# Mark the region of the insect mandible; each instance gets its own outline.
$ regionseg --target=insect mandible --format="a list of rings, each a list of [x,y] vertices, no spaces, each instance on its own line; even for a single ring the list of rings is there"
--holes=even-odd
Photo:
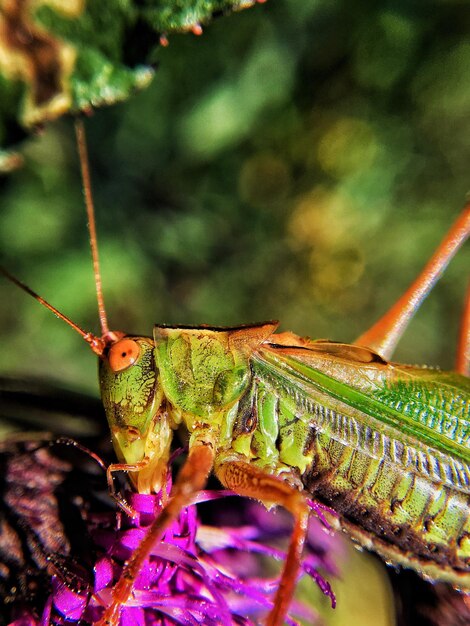
[[[463,591],[470,591],[470,381],[468,377],[470,342],[470,295],[467,300],[461,334],[456,372],[446,372],[389,362],[395,347],[411,318],[470,232],[470,205],[465,208],[418,278],[382,319],[351,345],[323,340],[315,341],[289,333],[276,333],[276,321],[230,328],[155,326],[152,338],[109,330],[102,297],[92,197],[83,126],[79,120],[76,126],[90,230],[102,336],[87,333],[6,271],[2,273],[76,329],[99,357],[99,384],[118,462],[107,469],[109,487],[124,509],[128,505],[113,491],[113,472],[127,471],[134,488],[141,493],[160,492],[165,481],[174,431],[183,426],[189,434],[189,451],[163,510],[129,560],[98,626],[119,624],[121,608],[131,597],[135,580],[154,543],[204,486],[212,472],[227,489],[265,503],[282,506],[294,516],[294,526],[274,605],[265,622],[269,626],[281,626],[293,596],[309,519],[308,498],[312,495],[333,507],[339,514],[338,525],[359,544],[378,553],[386,561],[413,569],[427,579],[447,581]]]

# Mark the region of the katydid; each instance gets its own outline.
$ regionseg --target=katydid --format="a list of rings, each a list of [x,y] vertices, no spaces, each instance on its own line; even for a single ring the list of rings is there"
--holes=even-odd
[[[338,525],[359,544],[380,554],[387,562],[411,568],[429,580],[446,581],[462,591],[470,591],[470,423],[469,336],[470,294],[464,314],[456,373],[389,362],[402,332],[449,262],[470,233],[470,204],[465,208],[417,280],[380,321],[351,345],[322,340],[314,341],[289,333],[276,333],[277,322],[227,328],[155,326],[152,337],[136,336],[109,330],[102,296],[92,199],[83,127],[77,122],[77,134],[88,215],[102,336],[86,332],[4,270],[5,275],[76,329],[99,357],[99,383],[118,463],[108,466],[107,475],[111,492],[131,515],[129,508],[114,492],[112,476],[115,471],[127,471],[134,488],[141,493],[160,492],[166,477],[174,431],[183,427],[189,435],[189,451],[161,515],[156,519],[126,565],[99,625],[119,625],[121,608],[132,596],[133,584],[154,543],[159,540],[167,527],[204,487],[211,471],[227,489],[270,505],[281,505],[293,515],[294,525],[274,605],[265,622],[269,626],[282,625],[295,590],[309,516],[308,500],[312,495],[339,512]]]

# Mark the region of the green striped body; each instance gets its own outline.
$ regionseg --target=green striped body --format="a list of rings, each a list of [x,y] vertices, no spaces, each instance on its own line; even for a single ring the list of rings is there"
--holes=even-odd
[[[271,466],[271,472],[282,473],[289,467],[299,476],[305,488],[317,498],[331,505],[339,513],[341,527],[362,545],[379,553],[388,561],[415,569],[424,577],[449,581],[459,588],[470,589],[470,471],[469,467],[470,449],[470,380],[456,374],[384,363],[377,355],[353,346],[344,346],[344,356],[339,356],[338,344],[312,342],[309,347],[268,346],[253,357],[253,384],[250,392],[256,418],[247,425],[240,410],[232,432],[234,449],[252,458],[253,463]]]
[[[469,509],[470,479],[470,380],[457,374],[387,363],[367,348],[327,342],[312,342],[288,333],[274,335],[275,324],[225,329],[155,327],[154,338],[132,337],[138,345],[139,357],[132,367],[113,373],[105,357],[100,366],[102,396],[119,460],[131,465],[146,460],[145,468],[130,476],[139,492],[159,491],[166,471],[173,431],[183,425],[190,434],[189,445],[201,434],[215,446],[215,472],[225,463],[243,459],[272,476],[278,476],[332,506],[339,515],[339,525],[360,544],[379,553],[386,561],[412,568],[431,580],[445,580],[464,590],[470,591],[470,532]]]

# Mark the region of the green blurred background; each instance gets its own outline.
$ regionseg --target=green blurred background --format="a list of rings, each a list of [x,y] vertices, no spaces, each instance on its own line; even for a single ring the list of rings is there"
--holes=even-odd
[[[155,322],[228,325],[276,318],[297,334],[351,341],[390,305],[418,272],[462,206],[469,188],[470,66],[470,8],[468,3],[437,2],[415,3],[355,3],[332,1],[278,0],[214,22],[201,36],[174,36],[160,55],[161,65],[152,87],[120,106],[100,111],[87,121],[106,300],[112,327],[149,335]],[[73,128],[69,119],[50,126],[26,147],[26,166],[4,182],[1,196],[0,227],[1,246],[6,266],[87,329],[98,329]],[[92,358],[75,334],[5,281],[1,281],[2,371],[12,374],[37,374],[55,377],[65,384],[96,391],[96,379]],[[469,256],[460,255],[401,343],[396,359],[451,367]]]
[[[169,47],[160,50],[160,66],[152,87],[122,105],[100,111],[87,121],[105,295],[112,328],[150,335],[153,323],[230,325],[280,318],[282,329],[313,337],[352,341],[386,310],[416,276],[463,205],[469,188],[470,137],[470,5],[466,2],[349,2],[345,0],[276,0],[214,22],[201,36],[171,36]],[[0,236],[3,264],[87,330],[98,331],[93,281],[72,122],[67,120],[52,124],[25,147],[26,166],[2,182],[0,201]],[[40,376],[97,394],[96,363],[79,337],[8,282],[0,280],[1,372],[11,376]],[[452,367],[469,263],[468,250],[461,253],[416,318],[396,352],[396,360]]]

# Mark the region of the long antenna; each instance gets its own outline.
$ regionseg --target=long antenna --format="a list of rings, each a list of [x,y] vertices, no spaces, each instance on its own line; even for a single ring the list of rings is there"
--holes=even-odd
[[[7,271],[7,270],[0,265],[0,272],[9,280],[34,298],[58,317],[64,321],[82,336],[85,341],[90,345],[94,352],[100,356],[102,355],[105,345],[105,341],[91,333],[85,331],[69,318],[53,306],[29,287]]]
[[[102,283],[100,269],[96,230],[95,215],[91,184],[90,170],[84,125],[82,119],[77,117],[75,121],[75,130],[81,170],[86,208],[88,220],[88,226],[90,238],[90,244],[92,256],[100,324],[103,338],[109,334],[109,330],[102,289]]]

